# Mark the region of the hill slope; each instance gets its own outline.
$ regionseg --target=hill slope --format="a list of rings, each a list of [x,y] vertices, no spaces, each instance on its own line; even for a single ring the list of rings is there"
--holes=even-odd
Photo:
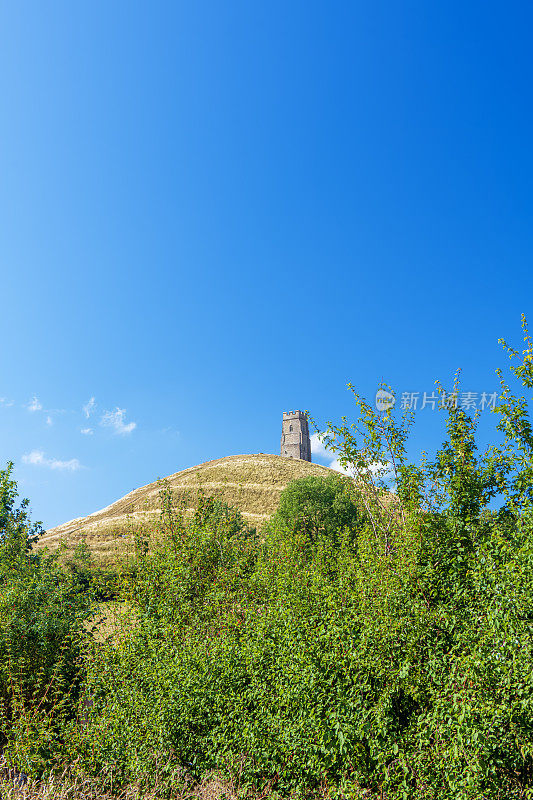
[[[185,502],[186,508],[193,510],[198,489],[202,489],[208,494],[215,494],[223,500],[238,507],[249,524],[260,526],[277,508],[281,491],[293,480],[308,475],[329,475],[332,471],[326,467],[300,460],[265,454],[231,456],[207,462],[170,475],[167,480],[177,500]],[[128,543],[132,526],[148,524],[157,517],[160,508],[159,497],[160,486],[158,481],[135,490],[107,507],[86,517],[74,519],[47,531],[38,543],[37,548],[46,546],[53,551],[63,539],[71,550],[83,537],[101,561],[112,561]]]

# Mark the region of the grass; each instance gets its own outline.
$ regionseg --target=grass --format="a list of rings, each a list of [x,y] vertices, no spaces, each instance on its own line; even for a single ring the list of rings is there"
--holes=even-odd
[[[157,787],[150,791],[145,790],[134,784],[112,792],[102,791],[99,780],[78,774],[71,768],[65,768],[62,773],[42,781],[23,776],[8,769],[4,762],[0,767],[0,800],[159,800],[162,796]],[[217,775],[211,775],[199,784],[187,784],[173,794],[173,800],[237,800],[238,790],[234,783],[223,779]],[[257,800],[265,794],[257,795]]]
[[[193,512],[198,489],[203,489],[208,495],[216,494],[221,500],[237,506],[247,521],[253,525],[259,526],[277,510],[281,491],[293,480],[312,474],[319,475],[332,473],[327,467],[304,461],[266,454],[232,456],[207,462],[170,475],[167,479],[178,502],[183,504],[189,513]],[[114,563],[131,547],[134,530],[148,527],[159,515],[159,484],[157,481],[135,490],[109,506],[86,517],[70,521],[47,531],[37,544],[37,549],[44,547],[55,550],[63,540],[70,552],[82,538],[86,540],[93,553],[101,564]]]
[[[132,614],[130,605],[124,601],[110,601],[98,603],[97,612],[94,618],[85,624],[85,628],[93,634],[94,639],[98,642],[112,642],[113,638],[118,631],[123,630],[126,622],[130,623]]]
[[[146,790],[135,784],[111,791],[104,791],[101,787],[103,777],[109,783],[109,775],[90,777],[79,773],[75,765],[66,767],[56,775],[43,780],[28,778],[22,774],[8,768],[6,762],[0,758],[0,800],[160,800],[168,795],[157,788]],[[234,779],[227,779],[214,772],[198,783],[189,782],[180,774],[176,775],[176,783],[182,786],[172,792],[172,800],[249,800],[280,800],[280,795],[272,792],[268,785],[257,791],[240,787],[238,776]],[[315,800],[327,800],[331,797],[325,788],[318,795],[314,795]],[[372,800],[371,795],[362,789],[360,795],[352,800]]]

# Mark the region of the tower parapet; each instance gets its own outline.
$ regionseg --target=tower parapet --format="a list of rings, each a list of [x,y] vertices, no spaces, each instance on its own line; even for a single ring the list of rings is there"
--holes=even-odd
[[[305,413],[298,410],[291,412],[283,412],[282,424],[281,447],[281,455],[285,457],[301,459],[311,462],[311,448],[308,423]]]

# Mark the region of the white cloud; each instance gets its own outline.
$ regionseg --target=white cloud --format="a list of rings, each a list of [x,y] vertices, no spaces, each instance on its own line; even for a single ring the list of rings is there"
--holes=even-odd
[[[329,468],[342,474],[352,477],[354,476],[354,472],[353,468],[350,468],[343,466],[338,458],[336,458],[329,464]]]
[[[92,435],[94,432],[92,428],[84,428],[80,430],[80,433],[84,435]]]
[[[116,407],[115,411],[106,411],[101,418],[100,424],[105,427],[109,427],[113,429],[115,434],[122,435],[128,435],[136,428],[137,424],[134,422],[125,423],[124,419],[127,410]]]
[[[82,410],[86,418],[88,419],[94,411],[96,407],[95,397],[93,396],[83,405]]]
[[[394,484],[394,473],[392,465],[390,462],[374,462],[367,468],[375,480],[376,479],[383,480],[389,487]],[[335,458],[327,465],[330,469],[351,477],[355,477],[355,471],[353,467],[347,467],[341,464],[339,459]]]
[[[311,444],[311,448],[312,454],[320,458],[332,460],[336,457],[331,452],[327,450],[321,438],[321,434],[317,433],[313,433],[310,438]]]
[[[46,424],[47,426],[51,426],[53,425],[53,421],[51,416],[49,414],[46,419]]]
[[[53,458],[47,458],[43,451],[34,450],[29,453],[22,456],[23,463],[37,466],[41,466],[57,470],[77,471],[82,467],[78,459],[74,458],[67,461],[63,461]]]
[[[353,475],[353,471],[343,466],[340,462],[338,457],[336,457],[335,453],[327,449],[326,448],[321,438],[324,434],[313,433],[310,438],[311,442],[311,449],[313,456],[325,461],[330,462],[326,465],[333,470],[348,475]]]
[[[327,450],[322,441],[319,434],[315,433],[310,436],[311,442],[311,449],[313,456],[328,462],[327,466],[331,469],[345,475],[353,477],[355,473],[354,469],[341,464],[339,459],[334,452]],[[385,462],[376,462],[370,465],[369,470],[374,477],[379,477],[389,483],[393,481],[394,474],[393,473],[392,464]]]
[[[9,407],[13,405],[14,404],[13,401],[11,401],[4,397],[0,397],[0,405],[5,407]]]
[[[33,412],[31,413],[36,412],[42,410],[42,405],[36,396],[34,396],[27,406],[28,411]]]

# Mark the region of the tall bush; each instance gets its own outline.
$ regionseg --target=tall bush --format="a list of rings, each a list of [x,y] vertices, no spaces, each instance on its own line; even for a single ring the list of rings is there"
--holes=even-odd
[[[80,639],[83,621],[90,615],[91,599],[83,590],[83,585],[76,581],[61,565],[58,555],[37,554],[31,548],[42,531],[40,524],[31,522],[26,499],[17,504],[18,491],[12,476],[13,464],[9,462],[5,470],[0,470],[0,744],[28,771],[38,771],[49,759],[57,742],[58,730],[51,722],[50,714],[54,708],[57,717],[73,711],[80,678]],[[36,732],[40,725],[42,736]]]

